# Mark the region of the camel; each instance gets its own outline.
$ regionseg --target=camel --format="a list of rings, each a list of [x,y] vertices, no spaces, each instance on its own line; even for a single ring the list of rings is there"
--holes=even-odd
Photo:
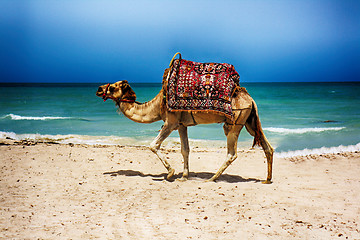
[[[166,88],[163,87],[157,95],[151,100],[145,103],[136,102],[136,95],[126,79],[112,84],[106,84],[99,87],[96,93],[97,97],[102,97],[105,102],[108,99],[112,99],[123,114],[129,119],[138,123],[151,123],[162,120],[164,124],[157,136],[150,145],[150,149],[158,158],[162,163],[168,172],[166,179],[170,180],[173,176],[175,172],[166,159],[159,151],[161,144],[174,130],[178,130],[181,143],[181,151],[184,162],[184,168],[181,180],[184,181],[189,178],[189,147],[187,129],[189,127],[201,124],[224,123],[223,127],[225,135],[227,139],[227,153],[226,160],[220,168],[208,181],[215,181],[237,157],[237,143],[240,132],[244,126],[249,133],[254,137],[254,145],[261,145],[267,159],[267,179],[262,183],[270,184],[272,179],[273,149],[264,134],[260,122],[256,103],[247,92],[245,88],[239,87],[234,92],[231,102],[234,118],[234,122],[231,123],[225,116],[212,112],[182,111],[171,112],[165,108],[165,100]],[[165,69],[164,77],[165,79],[169,69]]]

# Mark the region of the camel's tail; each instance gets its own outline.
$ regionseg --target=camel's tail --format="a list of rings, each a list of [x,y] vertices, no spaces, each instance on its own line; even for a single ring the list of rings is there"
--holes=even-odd
[[[255,102],[253,100],[251,114],[247,120],[246,125],[249,125],[253,136],[254,136],[253,147],[257,145],[257,146],[261,146],[261,139],[263,135],[262,129],[259,116],[257,107]]]

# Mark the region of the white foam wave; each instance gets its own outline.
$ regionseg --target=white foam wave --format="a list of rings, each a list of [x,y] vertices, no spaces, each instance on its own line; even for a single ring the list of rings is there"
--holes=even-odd
[[[328,131],[339,131],[345,129],[345,127],[332,127],[322,128],[318,127],[312,128],[300,128],[294,129],[284,128],[269,127],[263,129],[270,132],[285,134],[297,134],[312,133],[316,133]]]
[[[11,139],[17,141],[26,140],[30,141],[43,142],[53,142],[63,144],[67,144],[71,143],[75,144],[96,145],[114,145],[137,146],[149,146],[152,141],[153,141],[153,137],[143,138],[139,139],[130,137],[108,136],[100,136],[78,135],[52,135],[30,134],[17,134],[13,132],[0,132],[0,139]],[[226,146],[226,142],[218,140],[203,140],[189,139],[192,148],[200,147],[204,147],[213,148],[222,147]],[[169,137],[163,142],[162,147],[169,148],[180,148],[180,138],[176,137]],[[251,143],[246,144],[250,145]]]
[[[0,139],[12,139],[17,141],[26,140],[31,140],[39,142],[54,142],[62,144],[67,144],[71,143],[75,144],[96,145],[114,145],[137,146],[149,146],[153,138],[143,139],[137,139],[128,137],[108,136],[99,136],[77,135],[52,135],[30,134],[17,134],[13,132],[0,132]],[[275,157],[280,158],[287,158],[291,157],[312,155],[317,154],[330,154],[346,152],[353,152],[360,151],[360,143],[355,145],[331,147],[325,147],[313,149],[307,149],[283,152],[275,152]],[[209,148],[219,148],[226,146],[226,141],[216,140],[218,141],[203,140],[189,139],[192,148],[200,147]],[[180,148],[180,139],[175,137],[170,137],[163,142],[162,146],[166,148]],[[239,148],[247,148],[251,142],[246,141],[244,142],[239,142]]]
[[[12,120],[42,120],[40,121],[48,120],[52,120],[67,119],[71,119],[71,117],[62,117],[44,116],[40,117],[28,116],[22,116],[14,114],[9,114],[3,117],[4,118],[10,118]]]
[[[17,134],[13,132],[0,132],[0,139],[4,139],[8,138],[16,140],[18,140],[17,138]]]
[[[275,153],[275,156],[281,158],[285,158],[301,156],[305,156],[312,155],[317,154],[315,155],[326,154],[333,154],[347,152],[355,152],[360,151],[360,143],[354,145],[345,146],[341,145],[336,147],[325,147],[313,149],[307,149],[292,151]]]
[[[0,139],[10,139],[18,141],[25,140],[31,140],[41,142],[54,142],[64,144],[70,144],[68,143],[79,144],[94,145],[98,144],[103,145],[113,145],[120,144],[125,142],[128,143],[132,143],[136,141],[135,139],[122,137],[112,136],[98,136],[76,135],[52,135],[30,134],[17,134],[13,132],[0,132]]]

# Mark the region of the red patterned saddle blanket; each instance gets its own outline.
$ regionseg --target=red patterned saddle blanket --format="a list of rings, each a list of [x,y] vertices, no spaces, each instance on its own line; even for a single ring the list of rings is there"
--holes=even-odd
[[[212,111],[215,113],[222,114],[232,120],[233,116],[231,105],[231,99],[234,88],[239,85],[239,75],[235,70],[234,66],[226,63],[200,63],[181,59],[177,59],[173,63],[168,79],[167,90],[167,107],[169,111]]]

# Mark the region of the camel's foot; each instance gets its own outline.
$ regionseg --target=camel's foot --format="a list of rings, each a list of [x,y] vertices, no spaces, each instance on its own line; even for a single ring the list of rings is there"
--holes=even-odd
[[[266,180],[261,182],[263,183],[261,184],[271,184],[273,182],[270,180]]]
[[[207,180],[204,181],[206,182],[214,182],[218,179],[214,177],[213,177]]]
[[[173,168],[169,168],[167,177],[165,178],[168,180],[172,180],[170,179],[174,176],[175,170]]]
[[[188,180],[188,177],[187,176],[183,176],[180,178],[175,180],[182,182],[184,182]]]

